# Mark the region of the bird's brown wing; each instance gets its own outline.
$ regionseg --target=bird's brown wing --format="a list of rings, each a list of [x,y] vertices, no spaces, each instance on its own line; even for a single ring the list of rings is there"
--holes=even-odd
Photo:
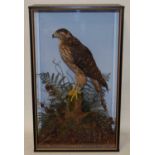
[[[71,46],[70,48],[74,62],[85,74],[88,78],[89,77],[93,79],[96,79],[100,84],[104,86],[108,89],[108,88],[107,84],[102,75],[96,64],[95,60],[94,60],[93,56],[88,48],[81,43],[80,42],[75,45]]]

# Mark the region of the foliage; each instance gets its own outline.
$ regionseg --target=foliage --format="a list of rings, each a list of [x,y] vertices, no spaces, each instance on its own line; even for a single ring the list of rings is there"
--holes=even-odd
[[[38,121],[39,127],[38,142],[40,145],[53,144],[80,144],[89,143],[110,144],[115,144],[115,132],[111,125],[114,123],[111,117],[109,117],[108,112],[104,112],[100,104],[99,97],[94,88],[90,79],[82,90],[82,94],[78,96],[78,99],[71,102],[68,96],[68,92],[74,84],[73,78],[67,78],[62,71],[60,72],[54,73],[53,72],[51,76],[48,72],[46,73],[41,73],[39,74],[41,81],[44,86],[46,91],[48,94],[48,105],[46,100],[45,103],[40,103],[41,110],[38,114]],[[105,89],[102,89],[103,97],[105,94]],[[97,110],[96,111],[92,110],[94,106]],[[60,65],[54,64],[58,67]],[[106,76],[107,80],[109,75]]]

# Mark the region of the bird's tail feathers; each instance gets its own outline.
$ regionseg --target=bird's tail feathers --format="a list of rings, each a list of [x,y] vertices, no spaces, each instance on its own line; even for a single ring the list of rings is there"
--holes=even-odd
[[[104,86],[105,87],[108,92],[109,90],[108,85],[105,79],[103,78],[105,77],[102,77],[101,82],[102,86]]]

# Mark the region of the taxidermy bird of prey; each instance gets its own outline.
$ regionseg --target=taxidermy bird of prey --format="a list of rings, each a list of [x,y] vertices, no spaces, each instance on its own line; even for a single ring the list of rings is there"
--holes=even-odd
[[[101,72],[97,66],[92,54],[88,48],[83,44],[74,36],[66,29],[62,28],[63,29],[59,29],[52,34],[53,39],[54,38],[58,38],[60,42],[59,45],[59,49],[61,57],[67,66],[74,72],[76,80],[75,86],[72,89],[68,94],[70,97],[71,95],[71,100],[74,98],[78,99],[77,98],[78,94],[80,94],[80,90],[83,88],[87,81],[87,77],[91,78],[95,88],[97,92],[101,94],[101,92],[102,86],[106,88],[108,91],[108,86],[105,79],[104,78],[101,73]],[[102,95],[100,95],[101,100],[101,104],[102,104],[105,110],[106,110],[106,105],[104,105]]]

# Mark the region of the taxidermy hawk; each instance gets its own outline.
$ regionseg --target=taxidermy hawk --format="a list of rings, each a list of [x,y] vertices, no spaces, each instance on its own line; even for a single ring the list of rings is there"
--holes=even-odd
[[[101,73],[101,72],[97,66],[92,54],[88,48],[83,44],[74,36],[66,29],[62,28],[55,31],[52,35],[53,38],[58,38],[60,42],[59,45],[59,49],[61,57],[67,66],[74,72],[76,80],[75,86],[72,89],[68,94],[70,97],[71,95],[71,100],[74,98],[78,99],[77,98],[78,94],[80,94],[80,90],[83,88],[87,81],[87,77],[88,77],[93,80],[92,81],[95,88],[98,93],[101,93],[102,86],[106,88],[106,90],[108,90],[108,86],[105,79],[104,78]],[[101,99],[101,103],[103,106],[106,111],[106,105],[103,103],[103,99],[102,95],[100,95]]]

